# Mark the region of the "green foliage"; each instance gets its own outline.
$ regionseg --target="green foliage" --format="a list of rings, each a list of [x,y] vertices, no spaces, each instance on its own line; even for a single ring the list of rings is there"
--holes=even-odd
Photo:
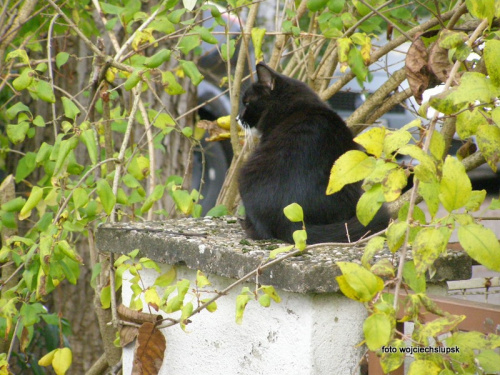
[[[23,193],[0,206],[0,230],[15,229],[20,234],[9,237],[0,250],[0,263],[15,265],[14,285],[0,293],[0,333],[11,342],[16,334],[20,343],[19,359],[34,346],[39,328],[46,324],[55,334],[54,345],[46,345],[48,355],[42,362],[64,374],[71,352],[60,338],[68,333],[66,321],[44,310],[42,303],[63,283],[77,283],[83,263],[77,244],[83,237],[93,235],[96,226],[107,221],[154,219],[170,215],[201,217],[203,192],[189,188],[189,174],[179,166],[177,145],[185,141],[191,151],[200,148],[198,132],[185,118],[190,116],[160,102],[166,97],[176,103],[185,103],[189,94],[208,76],[198,63],[204,44],[210,44],[226,64],[241,47],[240,36],[219,41],[213,27],[199,21],[209,13],[217,26],[227,27],[220,7],[191,0],[171,0],[156,4],[134,0],[98,2],[105,22],[99,25],[93,2],[68,2],[60,5],[63,13],[50,31],[48,19],[53,18],[58,10],[43,0],[2,49],[0,115],[5,124],[1,140],[0,167],[15,166],[8,170]],[[367,241],[361,263],[338,263],[342,275],[336,279],[345,295],[366,305],[370,314],[363,327],[367,346],[373,351],[386,346],[401,348],[405,345],[395,330],[393,298],[384,293],[384,285],[394,283],[397,263],[375,257],[386,245],[393,254],[411,245],[414,260],[403,265],[403,286],[415,293],[404,301],[406,320],[416,320],[414,346],[426,345],[431,337],[455,328],[462,318],[444,314],[433,323],[418,324],[419,309],[436,312],[426,294],[425,274],[433,269],[435,259],[445,251],[451,233],[456,230],[462,246],[472,258],[491,269],[500,271],[499,247],[496,235],[473,216],[484,201],[486,192],[473,190],[462,160],[446,154],[451,135],[432,130],[424,113],[429,106],[441,112],[440,120],[455,118],[457,134],[463,141],[475,136],[478,150],[494,172],[500,159],[500,111],[496,103],[500,94],[500,44],[494,18],[500,16],[498,1],[466,1],[467,13],[457,18],[459,25],[469,19],[487,20],[487,28],[479,31],[481,45],[467,43],[473,32],[434,27],[436,35],[426,40],[429,53],[439,47],[446,55],[438,62],[459,63],[458,73],[447,90],[422,105],[419,118],[400,129],[372,128],[354,138],[365,151],[353,150],[340,157],[332,168],[326,194],[334,194],[348,184],[361,182],[364,192],[355,210],[361,223],[368,224],[384,203],[399,202],[410,175],[431,216],[411,204],[401,204],[397,218],[384,233]],[[404,31],[414,37],[414,28],[427,18],[440,14],[440,26],[449,23],[442,15],[458,6],[458,1],[418,3],[406,1],[389,4],[382,1],[304,0],[303,7],[293,1],[284,7],[280,31],[251,27],[251,36],[256,60],[266,59],[271,44],[289,52],[277,58],[284,67],[324,95],[329,86],[325,77],[336,76],[334,62],[346,77],[356,78],[361,86],[372,77],[374,55],[380,51],[376,36],[386,32],[396,40]],[[124,275],[129,279],[133,293],[130,307],[174,314],[182,329],[186,329],[190,318],[202,306],[212,313],[218,306],[212,297],[205,298],[211,282],[199,271],[195,281],[177,279],[175,269],[164,270],[136,251],[115,260],[115,290],[120,289]],[[458,345],[465,350],[448,357],[418,356],[409,369],[411,374],[445,373],[455,370],[454,363],[465,363],[472,372],[498,372],[497,337],[455,332],[447,340],[447,346]],[[112,34],[119,29],[121,51],[117,56],[102,53],[91,60],[74,52],[70,46],[84,43],[79,32],[91,41],[103,31]],[[236,302],[236,323],[242,323],[244,310],[252,298],[265,307],[281,300],[272,286],[258,285],[254,290],[244,287]],[[280,247],[270,252],[270,260],[293,249],[307,250],[307,229],[301,207],[295,203],[284,209],[286,218],[303,226],[293,234],[294,245]],[[95,265],[92,279],[104,308],[111,308],[112,285],[99,280],[103,265]],[[65,86],[65,79],[74,84],[75,65],[87,60],[96,71],[82,87]],[[405,355],[399,353],[382,353],[381,363],[385,372],[400,367]],[[159,272],[152,286],[143,285],[139,272],[146,268]],[[209,216],[222,216],[230,212],[221,204],[208,212]],[[238,11],[250,5],[246,0],[223,3]],[[6,14],[18,14],[17,3],[6,2]],[[47,38],[55,40],[49,60],[46,52]],[[157,154],[170,161],[170,169],[159,165]],[[402,155],[416,163],[402,166],[398,158]],[[433,57],[423,71],[432,71],[436,64]],[[478,55],[475,62],[468,61],[472,50]],[[490,209],[500,208],[499,200],[493,200]],[[134,106],[134,96],[141,95],[141,104]],[[6,356],[0,356],[0,370],[5,366]],[[222,80],[234,84],[231,73]],[[393,97],[390,92],[377,105]],[[440,206],[448,213],[438,215]],[[286,43],[278,47],[281,36]],[[100,51],[111,51],[110,45]]]

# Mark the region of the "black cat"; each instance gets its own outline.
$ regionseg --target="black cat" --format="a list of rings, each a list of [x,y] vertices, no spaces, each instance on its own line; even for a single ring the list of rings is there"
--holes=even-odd
[[[331,169],[335,161],[346,152],[357,148],[350,131],[342,119],[304,83],[277,73],[264,64],[259,62],[257,69],[258,81],[249,87],[243,95],[243,107],[239,115],[240,122],[247,128],[255,128],[261,134],[260,142],[241,169],[239,180],[239,188],[246,214],[243,226],[248,236],[254,239],[276,238],[293,243],[292,233],[301,227],[301,223],[292,223],[284,215],[283,208],[295,202],[302,206],[309,244],[328,242],[353,242],[366,235],[375,233],[388,225],[389,217],[383,207],[366,228],[356,219],[356,204],[362,192],[359,184],[346,185],[341,191],[332,195],[325,195]]]

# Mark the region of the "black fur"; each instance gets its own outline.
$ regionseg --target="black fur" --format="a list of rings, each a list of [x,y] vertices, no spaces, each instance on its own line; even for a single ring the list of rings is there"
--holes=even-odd
[[[343,153],[357,148],[350,131],[341,118],[304,83],[277,73],[261,62],[257,67],[258,81],[248,88],[243,97],[243,106],[239,117],[244,126],[257,129],[261,134],[260,142],[240,171],[239,190],[247,214],[243,226],[248,236],[254,239],[276,238],[293,243],[292,233],[301,227],[301,223],[292,223],[284,215],[283,208],[295,202],[302,206],[308,238],[307,243],[355,241],[368,233],[373,233],[387,227],[388,217],[385,211],[381,210],[366,228],[356,218],[356,204],[362,192],[359,184],[348,185],[334,195],[325,195],[330,172],[334,163]],[[346,222],[348,228],[349,240],[346,231]]]

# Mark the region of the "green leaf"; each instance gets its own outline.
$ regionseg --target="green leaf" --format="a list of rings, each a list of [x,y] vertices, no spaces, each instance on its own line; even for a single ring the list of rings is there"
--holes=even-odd
[[[27,152],[25,156],[20,159],[16,169],[15,180],[17,184],[28,176],[35,170],[36,166],[36,160],[37,154],[32,152]]]
[[[31,214],[32,209],[34,209],[42,199],[43,197],[43,191],[42,187],[34,186],[31,191],[28,199],[21,210],[19,216],[19,220],[23,220],[29,217]]]
[[[69,53],[65,52],[61,52],[56,55],[56,64],[57,68],[59,68],[67,62],[70,56]]]
[[[439,201],[440,183],[436,180],[431,180],[433,181],[425,182],[421,181],[418,188],[418,192],[424,199],[427,205],[430,214],[432,218],[434,218],[439,208]]]
[[[404,265],[403,272],[403,278],[405,282],[410,288],[412,290],[416,293],[426,293],[426,275],[423,273],[418,274],[415,265],[414,261],[406,261]]]
[[[225,216],[229,214],[229,212],[226,206],[224,205],[217,205],[208,211],[205,216],[210,217],[220,217]]]
[[[455,158],[448,155],[445,160],[443,167],[443,174],[440,187],[439,199],[448,212],[464,207],[469,200],[471,194],[472,188],[470,180],[466,173],[464,166]]]
[[[148,68],[156,68],[158,67],[165,62],[170,60],[171,52],[169,49],[161,49],[161,50],[145,60],[143,65]]]
[[[377,350],[383,346],[388,344],[391,338],[392,328],[391,321],[387,315],[382,313],[374,313],[365,320],[363,324],[363,330],[368,348],[373,351]]]
[[[469,200],[465,206],[466,210],[469,211],[475,211],[479,210],[486,197],[486,190],[476,191],[478,190],[472,190],[471,195]]]
[[[439,375],[441,371],[441,368],[431,360],[423,360],[417,359],[411,363],[410,366],[409,370],[408,375],[418,375],[422,374],[429,375]]]
[[[190,302],[188,302],[182,307],[181,311],[180,324],[181,328],[185,331],[186,326],[189,322],[188,319],[191,315],[193,311],[193,304]]]
[[[486,160],[488,164],[495,173],[497,170],[497,165],[500,160],[500,128],[495,125],[480,125],[477,130],[477,142],[478,146]]]
[[[12,84],[16,90],[20,91],[26,89],[33,81],[33,77],[35,73],[32,69],[28,68],[27,68],[22,71],[22,72],[19,77],[16,78],[12,83]]]
[[[41,99],[46,102],[53,103],[56,101],[54,93],[51,86],[48,82],[41,80],[39,80],[36,86],[35,94]]]
[[[352,150],[347,152],[337,159],[331,170],[329,181],[326,194],[328,195],[340,191],[345,185],[360,181],[369,175],[375,167],[376,162],[373,157],[369,157],[363,152],[356,150]]]
[[[10,140],[15,144],[22,143],[25,139],[27,134],[30,127],[28,122],[21,122],[21,123],[13,125],[7,125],[7,135]]]
[[[150,162],[148,158],[142,155],[136,155],[130,162],[127,167],[127,171],[134,177],[138,180],[142,180],[148,176],[150,172]]]
[[[419,147],[415,145],[407,145],[400,148],[398,152],[403,155],[408,155],[420,162],[415,168],[415,174],[418,179],[422,181],[427,182],[434,180],[437,173],[435,164],[431,156],[426,153]]]
[[[89,154],[90,159],[93,165],[97,164],[98,160],[98,153],[96,140],[94,132],[95,131],[91,129],[87,129],[81,133],[80,139],[86,147],[87,150]]]
[[[193,129],[191,127],[187,126],[182,129],[182,133],[185,137],[190,138],[192,137],[193,133]]]
[[[170,95],[177,95],[185,93],[185,91],[182,86],[178,83],[173,73],[169,71],[165,72],[162,72],[162,83],[164,86],[165,91]]]
[[[490,78],[495,86],[500,87],[500,68],[498,63],[500,60],[500,40],[490,39],[485,42],[484,53],[484,61]]]
[[[384,288],[384,284],[383,280],[369,271],[359,264],[346,262],[336,262],[342,273],[345,283],[350,286],[355,293],[356,299],[362,302],[367,302],[372,300],[374,296]]]
[[[389,132],[385,138],[383,146],[383,151],[386,157],[390,157],[394,152],[405,145],[407,145],[412,138],[411,133],[406,130],[400,129],[393,132]]]
[[[269,307],[271,304],[271,298],[269,295],[265,294],[264,294],[260,296],[258,300],[259,304],[264,307]]]
[[[449,233],[447,235],[440,229],[444,229],[449,232],[450,231],[445,228],[423,228],[417,235],[413,243],[413,256],[417,273],[422,274],[426,272],[429,267],[433,265],[435,261],[442,253],[446,248],[449,238]]]
[[[141,80],[141,75],[143,71],[138,69],[135,69],[129,76],[125,82],[124,85],[125,90],[129,91],[137,85]]]
[[[198,288],[203,288],[207,286],[211,285],[211,284],[207,277],[202,272],[198,270],[197,272],[196,279],[196,284]]]
[[[5,61],[8,62],[13,59],[18,58],[25,64],[29,65],[30,63],[30,61],[27,53],[26,50],[22,49],[17,49],[7,54]]]
[[[468,10],[473,17],[480,19],[488,19],[490,25],[493,18],[495,14],[495,0],[479,0],[481,1],[473,0],[466,0],[465,2]]]
[[[380,236],[378,236],[369,240],[364,249],[363,255],[361,259],[361,263],[365,268],[370,269],[370,262],[373,258],[375,254],[383,249],[385,242],[385,238]]]
[[[168,14],[167,18],[168,16],[169,21],[175,24],[179,23],[181,20],[182,14],[183,16],[186,11],[186,9],[177,9]]]
[[[380,208],[384,202],[384,196],[381,185],[377,184],[363,194],[358,201],[356,208],[356,214],[359,221],[364,225],[368,225]]]
[[[27,200],[21,197],[17,197],[17,198],[11,200],[1,205],[1,210],[5,212],[17,212],[21,210],[24,205],[26,201]]]
[[[199,46],[201,42],[200,39],[199,35],[188,35],[183,37],[179,43],[178,47],[181,52],[185,55],[187,55],[194,49]]]
[[[164,288],[173,283],[175,280],[177,276],[176,270],[173,266],[167,272],[156,278],[154,285],[160,287],[160,288]]]
[[[38,164],[43,163],[48,160],[53,149],[53,146],[48,144],[44,141],[41,145],[36,157],[36,163]]]
[[[68,98],[63,96],[61,99],[62,100],[65,116],[74,120],[75,120],[78,115],[80,114],[80,110],[78,108],[73,102],[73,101]]]
[[[385,132],[385,128],[381,127],[377,127],[362,133],[353,139],[354,141],[364,147],[368,153],[373,155],[378,158],[381,156],[383,150],[384,144]]]
[[[464,44],[464,43],[468,38],[467,34],[463,32],[458,32],[445,29],[441,31],[440,36],[438,42],[440,47],[447,49],[457,48]]]
[[[354,47],[349,50],[348,59],[349,66],[351,70],[356,76],[358,83],[362,84],[366,79],[368,75],[368,69],[364,61],[363,57],[359,49]]]
[[[180,65],[184,72],[190,79],[195,86],[197,86],[204,78],[204,77],[199,71],[195,63],[191,61],[181,60],[179,60]]]
[[[343,9],[345,4],[345,0],[329,0],[327,5],[330,10],[335,13],[340,13]]]
[[[397,251],[402,245],[405,239],[406,232],[408,227],[408,222],[394,222],[388,227],[387,234],[387,243],[390,251],[393,252]]]
[[[103,309],[109,309],[111,305],[111,289],[109,285],[102,288],[100,296],[101,305]]]
[[[328,2],[328,0],[307,0],[307,7],[310,11],[315,12],[321,10],[325,8]]]
[[[87,191],[83,188],[80,187],[73,190],[73,201],[76,209],[83,207],[88,203],[89,199],[89,197]]]
[[[277,256],[278,255],[282,253],[288,252],[294,248],[294,245],[289,245],[291,246],[281,247],[271,251],[269,257],[269,259],[275,259]]]
[[[39,115],[37,115],[33,121],[33,124],[38,127],[45,127],[46,124],[45,123],[44,119]]]
[[[375,167],[370,175],[366,177],[364,181],[362,186],[365,191],[370,189],[373,185],[382,183],[386,180],[388,175],[390,174],[392,170],[398,168],[398,164],[391,162],[387,162],[379,158],[376,162]]]
[[[467,107],[468,105],[477,101],[488,103],[498,94],[498,89],[495,89],[490,80],[484,74],[475,72],[466,72],[462,75],[460,85],[452,88],[444,92],[430,98],[430,105],[439,111],[445,114],[453,114]]]
[[[74,137],[67,139],[61,141],[57,155],[56,162],[54,168],[53,175],[57,175],[65,172],[65,166],[67,166],[70,158],[68,157],[71,151],[75,149],[78,144],[78,138]]]
[[[404,353],[400,351],[400,348],[405,348],[405,342],[402,340],[396,339],[398,340],[391,340],[387,346],[391,348],[395,348],[396,350],[395,352],[389,351],[390,352],[383,351],[381,358],[380,363],[383,370],[384,374],[388,374],[394,371],[400,367],[404,363],[405,355]]]
[[[279,303],[281,302],[281,298],[280,297],[273,286],[269,285],[262,285],[259,289],[261,290],[273,300],[277,303]]]
[[[13,120],[19,113],[20,112],[26,112],[31,113],[29,107],[24,104],[20,102],[18,102],[12,106],[7,109],[6,114],[6,115],[9,120]]]
[[[233,39],[232,38],[229,42],[229,48],[228,45],[225,43],[224,42],[221,46],[221,56],[224,61],[226,61],[230,60],[233,56],[235,52],[235,40]]]
[[[116,15],[121,15],[125,10],[125,8],[114,5],[104,2],[99,2],[100,6],[104,13]]]
[[[105,179],[100,179],[97,183],[97,193],[99,197],[104,210],[107,215],[110,215],[114,207],[116,202],[116,198],[112,191],[111,187]]]
[[[304,218],[302,207],[298,204],[296,203],[292,203],[284,208],[283,211],[286,217],[292,222],[303,222]]]
[[[431,141],[430,144],[430,149],[429,149],[431,154],[435,159],[439,161],[443,159],[444,155],[445,147],[445,141],[443,136],[440,132],[434,131],[432,135]]]
[[[164,193],[165,187],[164,185],[156,185],[154,189],[152,194],[147,197],[145,201],[140,210],[142,214],[143,213],[147,212],[153,206],[154,202],[155,202],[162,198]]]
[[[487,124],[487,120],[484,116],[484,111],[476,107],[471,110],[466,110],[462,112],[457,115],[456,125],[456,129],[457,133],[461,139],[466,139],[476,134],[480,125]]]
[[[249,294],[242,292],[242,294],[238,295],[236,299],[236,323],[238,324],[242,324],[244,311],[248,302],[249,302],[252,297]]]
[[[460,243],[469,256],[491,270],[499,272],[500,270],[500,245],[494,232],[490,229],[475,223],[459,227],[458,232],[458,236]]]
[[[191,213],[193,209],[194,204],[193,200],[191,196],[187,191],[183,190],[174,190],[171,194],[177,208],[182,212],[187,215]]]
[[[390,170],[386,177],[382,183],[382,188],[385,202],[392,202],[396,200],[400,196],[403,189],[407,184],[407,177],[403,169],[398,168]]]
[[[299,250],[303,251],[306,247],[307,234],[305,230],[295,230],[293,234],[293,238],[295,245],[295,247]]]
[[[263,58],[262,47],[266,30],[267,29],[263,29],[254,27],[253,29],[252,27],[251,33],[252,41],[254,48],[255,57],[257,61],[261,61]]]
[[[498,373],[500,372],[500,355],[493,350],[484,350],[479,353],[476,358],[484,372],[489,374]]]
[[[203,41],[210,44],[218,44],[218,41],[207,28],[198,26],[197,26],[195,27],[194,27],[193,31],[199,35],[202,40]]]

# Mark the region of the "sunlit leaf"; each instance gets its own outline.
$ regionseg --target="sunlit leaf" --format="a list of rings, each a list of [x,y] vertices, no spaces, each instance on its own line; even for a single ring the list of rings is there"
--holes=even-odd
[[[474,224],[465,225],[458,228],[458,236],[460,243],[469,256],[491,270],[499,272],[500,270],[500,245],[494,232],[490,229],[478,224]]]

